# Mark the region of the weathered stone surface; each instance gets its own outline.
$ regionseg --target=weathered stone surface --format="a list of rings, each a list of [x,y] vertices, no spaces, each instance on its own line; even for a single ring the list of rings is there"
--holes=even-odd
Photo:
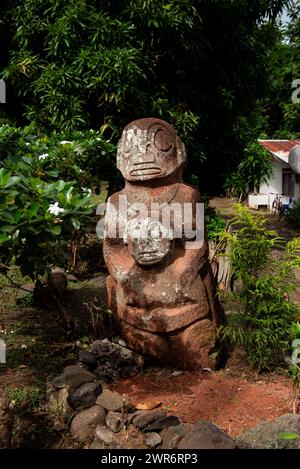
[[[161,432],[162,439],[162,443],[161,447],[164,449],[173,449],[177,447],[181,439],[188,433],[192,431],[193,425],[191,424],[183,423],[179,425],[167,428]]]
[[[292,433],[300,435],[300,414],[285,414],[273,420],[262,422],[256,426],[245,431],[238,436],[236,440],[238,447],[243,448],[271,449],[282,448],[300,448],[300,439],[289,440],[283,440],[279,437],[280,433],[285,432]]]
[[[106,423],[107,427],[113,431],[115,433],[121,432],[120,431],[121,429],[123,424],[122,419],[122,414],[118,412],[114,412],[110,411],[107,414],[106,419]]]
[[[117,165],[126,181],[125,189],[111,196],[105,218],[106,229],[103,246],[105,258],[110,275],[107,280],[109,306],[118,321],[122,335],[130,348],[163,364],[179,364],[185,368],[214,367],[214,360],[208,355],[215,343],[216,329],[224,315],[217,298],[214,281],[208,257],[208,244],[203,231],[201,241],[191,245],[190,238],[201,232],[197,209],[199,194],[195,189],[182,183],[182,172],[186,159],[185,147],[173,128],[167,123],[159,119],[148,118],[135,121],[126,126],[118,145]],[[189,220],[182,218],[184,205],[188,203],[191,210]],[[135,204],[142,204],[143,209],[138,218]],[[168,224],[162,224],[168,209],[170,215]],[[114,222],[116,227],[117,238],[110,230]]]
[[[123,318],[125,322],[139,329],[144,329],[153,332],[169,332],[177,330],[190,324],[202,317],[205,317],[208,313],[208,306],[206,302],[201,310],[198,305],[186,305],[162,308],[160,307],[147,311],[138,308],[128,307],[124,312]],[[205,291],[203,291],[203,295],[205,295]]]
[[[116,360],[119,365],[132,366],[143,366],[143,357],[128,349],[124,341],[120,339],[117,344],[107,339],[102,340],[95,340],[91,345],[91,352],[96,355],[101,364],[102,359]]]
[[[114,344],[107,339],[102,339],[104,340],[97,340],[93,341],[90,348],[91,348],[91,352],[95,354],[98,358],[107,358],[111,356],[113,353],[115,357],[115,349]]]
[[[70,393],[76,389],[79,386],[84,383],[91,382],[95,381],[96,379],[95,375],[84,369],[74,365],[69,366],[65,367],[63,373],[57,377],[53,379],[52,384],[54,388],[60,389],[66,387],[69,393]]]
[[[55,428],[58,429],[64,428],[74,414],[74,410],[69,406],[68,399],[69,395],[67,390],[68,389],[64,388],[59,390],[53,391],[50,395],[48,403],[48,408],[50,416],[54,420]]]
[[[105,443],[103,444],[108,445],[112,444],[114,435],[113,431],[108,428],[105,426],[98,426],[96,429],[95,433],[96,439],[100,442]]]
[[[143,411],[138,411],[131,415],[129,419],[129,423],[131,423],[137,427],[141,429],[142,429],[154,422],[166,416],[166,412],[164,410],[160,409],[153,409],[155,410]]]
[[[178,449],[232,449],[236,448],[235,442],[225,433],[217,427],[211,423],[203,420],[201,420],[195,424],[191,432],[187,433],[180,441],[178,445]]]
[[[97,356],[97,361],[99,365],[94,372],[97,378],[101,379],[108,383],[116,380],[120,377],[130,377],[136,375],[142,367],[144,363],[144,360],[142,356],[117,343],[112,342],[107,339],[93,341],[91,348],[92,352]]]
[[[161,442],[162,441],[161,436],[157,433],[153,432],[151,433],[147,433],[145,436],[145,443],[148,447],[153,448],[157,447]]]
[[[127,410],[131,409],[132,405],[125,399],[119,394],[108,389],[104,389],[102,393],[98,398],[96,402],[103,407],[108,411],[118,412],[122,410],[122,409]]]
[[[94,353],[84,350],[80,350],[78,356],[80,361],[86,365],[87,365],[92,368],[92,369],[96,367],[97,363],[97,357]]]
[[[176,426],[180,425],[180,420],[175,416],[167,416],[155,421],[144,429],[145,432],[153,432],[160,431],[165,428]]]
[[[71,434],[77,439],[82,442],[87,442],[91,440],[94,435],[95,427],[105,425],[106,417],[106,412],[104,408],[98,405],[94,405],[94,406],[82,411],[73,418],[71,425]]]
[[[142,354],[150,356],[157,362],[161,364],[177,365],[185,369],[193,368],[214,367],[214,360],[208,355],[214,345],[214,340],[213,327],[211,321],[207,319],[203,319],[180,331],[176,334],[169,336],[162,334],[156,334],[143,330],[135,328],[122,321],[120,325],[122,332],[126,336],[130,346]]]
[[[76,388],[68,397],[68,402],[73,409],[80,410],[90,407],[94,405],[98,396],[102,393],[102,387],[100,383],[94,382],[92,383],[85,383]]]
[[[88,449],[105,449],[105,447],[104,443],[102,443],[96,439],[88,446],[87,450]]]

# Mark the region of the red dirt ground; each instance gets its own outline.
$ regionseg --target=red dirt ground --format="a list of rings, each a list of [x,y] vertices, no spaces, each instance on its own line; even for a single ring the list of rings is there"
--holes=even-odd
[[[283,414],[292,412],[293,389],[289,379],[281,374],[275,373],[249,378],[249,374],[238,377],[234,375],[231,370],[227,369],[211,373],[183,372],[178,376],[172,376],[172,370],[152,369],[145,374],[141,374],[133,378],[122,380],[113,387],[118,392],[127,396],[134,405],[147,399],[160,401],[164,409],[170,414],[178,416],[184,422],[195,422],[200,419],[205,419],[211,421],[232,436],[236,436],[244,430],[255,426],[262,421],[272,419]]]

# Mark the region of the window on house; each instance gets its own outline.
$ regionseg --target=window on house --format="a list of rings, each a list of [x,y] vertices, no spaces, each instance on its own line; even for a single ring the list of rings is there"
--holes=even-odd
[[[294,197],[294,183],[295,185],[294,173],[289,169],[283,169],[282,172],[282,194],[286,196]]]

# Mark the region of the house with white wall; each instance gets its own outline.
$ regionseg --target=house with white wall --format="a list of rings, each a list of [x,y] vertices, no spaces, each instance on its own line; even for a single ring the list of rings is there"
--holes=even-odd
[[[270,152],[273,157],[273,172],[268,181],[261,184],[256,192],[249,194],[248,199],[248,203],[249,207],[258,209],[262,207],[272,209],[273,203],[276,196],[279,196],[282,204],[289,204],[291,200],[295,201],[300,199],[300,175],[294,172],[289,163],[289,154],[294,147],[300,144],[300,140],[259,140],[260,145]]]

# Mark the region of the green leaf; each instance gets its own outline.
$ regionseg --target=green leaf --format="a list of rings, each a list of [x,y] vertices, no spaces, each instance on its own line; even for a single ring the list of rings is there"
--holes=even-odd
[[[66,192],[65,195],[66,201],[67,203],[71,201],[72,197],[73,187],[72,185]]]
[[[13,215],[10,212],[6,211],[2,211],[4,212],[0,213],[0,220],[6,222],[14,224],[15,223],[15,219]]]
[[[81,225],[80,226],[80,221],[77,219],[73,217],[71,219],[73,225],[76,230],[79,230]]]
[[[0,244],[2,244],[9,240],[9,237],[7,233],[0,233]]]
[[[61,226],[57,225],[56,225],[52,227],[51,228],[51,233],[55,235],[60,235],[61,233]]]
[[[26,212],[24,214],[26,217],[26,219],[30,220],[38,215],[38,212],[41,207],[41,206],[38,202],[34,202],[28,207]]]
[[[59,180],[58,182],[57,180],[56,187],[58,191],[59,192],[63,191],[64,187],[65,189],[65,183],[66,185],[65,181],[61,180]]]
[[[21,178],[17,176],[13,176],[9,178],[8,182],[4,185],[4,189],[6,189],[16,184],[20,181]]]
[[[16,228],[16,226],[11,224],[7,225],[3,225],[0,227],[0,231],[3,232],[5,232],[9,234],[13,233]]]
[[[59,173],[58,171],[54,170],[48,170],[46,172],[45,170],[45,174],[48,176],[53,177],[58,177]]]
[[[28,227],[28,232],[33,234],[36,235],[40,234],[41,233],[41,229],[33,226],[32,225]]]
[[[1,168],[0,171],[0,186],[1,188],[5,187],[5,186],[8,182],[10,178],[11,173],[6,170],[7,169]]]
[[[300,435],[294,433],[286,432],[282,432],[280,433],[279,434],[279,438],[283,440],[291,440],[300,439]]]

